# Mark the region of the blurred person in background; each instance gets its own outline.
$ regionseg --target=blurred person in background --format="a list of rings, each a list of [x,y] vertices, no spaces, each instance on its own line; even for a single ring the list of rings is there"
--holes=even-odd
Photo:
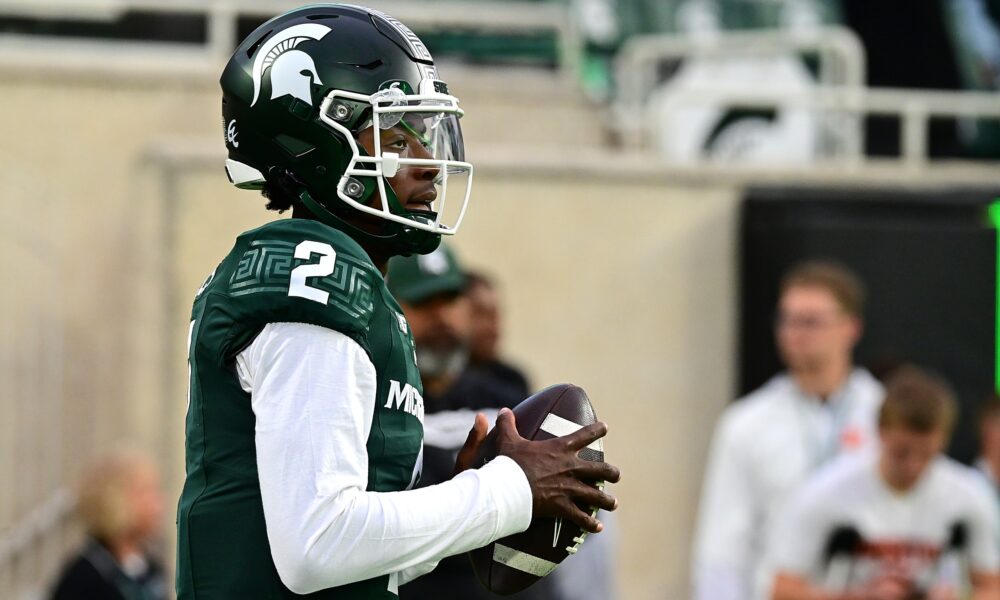
[[[980,407],[979,418],[980,453],[975,465],[976,467],[990,483],[995,491],[1000,495],[1000,395],[995,393]]]
[[[468,368],[474,329],[483,330],[483,323],[474,326],[474,302],[467,278],[451,248],[443,243],[431,254],[392,258],[386,280],[390,290],[399,302],[413,335],[417,363],[423,384],[424,422],[423,468],[418,481],[418,488],[438,484],[453,477],[457,457],[479,413],[485,415],[492,427],[500,408],[515,406],[526,397],[526,386],[512,386],[496,378],[491,370],[472,370]],[[448,590],[448,597],[486,600],[496,597],[478,581],[468,556],[458,555],[443,559],[433,571],[400,588],[400,597],[404,600],[435,600],[442,597],[442,590]],[[553,600],[550,576],[511,598],[525,600]]]
[[[121,451],[100,460],[84,474],[79,488],[76,507],[87,536],[82,548],[65,566],[53,589],[51,600],[158,600],[167,598],[168,588],[161,562],[150,550],[150,546],[159,540],[163,520],[164,502],[157,469],[149,459],[137,453]]]
[[[866,370],[853,366],[853,349],[861,337],[864,291],[861,281],[848,269],[834,262],[815,261],[798,264],[785,275],[781,283],[775,328],[777,348],[787,369],[727,409],[718,422],[710,449],[695,534],[692,574],[696,600],[740,600],[767,598],[768,575],[761,560],[767,528],[772,517],[810,473],[838,454],[870,448],[876,440],[876,417],[883,393],[882,386]]]
[[[503,360],[500,355],[500,344],[502,333],[502,317],[499,293],[493,280],[483,273],[466,271],[467,287],[466,294],[470,304],[469,371],[491,378],[495,386],[509,389],[511,394],[526,398],[530,393],[530,387],[527,379],[522,371]]]
[[[997,600],[1000,596],[1000,549],[997,545],[999,507],[985,484],[972,470],[942,455],[956,420],[957,403],[950,388],[941,380],[909,365],[895,370],[886,383],[886,397],[879,415],[879,451],[837,460],[810,479],[776,519],[774,536],[769,542],[768,561],[776,570],[772,600],[956,600],[966,597],[964,580],[970,580],[973,600]]]

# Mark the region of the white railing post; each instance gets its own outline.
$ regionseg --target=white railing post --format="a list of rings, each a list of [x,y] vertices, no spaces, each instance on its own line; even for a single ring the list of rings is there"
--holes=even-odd
[[[926,107],[916,99],[907,102],[902,109],[901,140],[901,159],[907,167],[912,170],[918,169],[926,163],[928,151],[928,115]]]
[[[629,136],[628,128],[634,126],[634,114],[644,108],[657,84],[657,66],[665,60],[674,60],[758,56],[785,56],[798,53],[815,54],[819,61],[819,86],[823,88],[833,86],[850,88],[864,86],[866,64],[862,45],[854,33],[844,27],[823,27],[795,34],[780,30],[772,30],[747,32],[723,32],[709,39],[690,35],[656,34],[634,36],[625,43],[615,59],[615,74],[619,86],[612,126],[619,130],[619,137],[624,140],[641,140],[644,136],[642,129]],[[852,124],[842,130],[841,137],[852,135],[859,130],[860,124]],[[850,139],[843,147],[849,150],[860,147],[860,142]],[[849,121],[850,115],[844,115],[843,119]]]

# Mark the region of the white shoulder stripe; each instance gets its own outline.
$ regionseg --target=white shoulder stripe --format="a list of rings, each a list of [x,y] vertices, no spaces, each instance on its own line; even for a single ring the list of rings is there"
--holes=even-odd
[[[554,436],[560,437],[571,434],[583,428],[583,426],[555,414],[549,413],[542,422],[540,429]],[[603,438],[590,443],[587,447],[597,451],[603,452]]]
[[[499,543],[494,544],[493,560],[494,561],[514,569],[539,577],[544,577],[553,571],[559,565],[550,561],[514,549]]]

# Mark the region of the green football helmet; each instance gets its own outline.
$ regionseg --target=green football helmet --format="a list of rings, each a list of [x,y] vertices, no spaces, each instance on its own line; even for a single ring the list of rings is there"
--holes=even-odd
[[[354,5],[311,5],[285,13],[261,25],[240,44],[222,74],[223,122],[228,152],[226,171],[231,182],[241,189],[262,189],[267,181],[291,192],[316,218],[351,235],[357,240],[382,244],[396,254],[424,254],[436,249],[442,235],[454,234],[462,222],[471,192],[473,166],[465,160],[458,101],[439,78],[431,55],[417,36],[402,23],[380,12]],[[431,187],[421,195],[426,211],[405,207],[389,180],[408,169],[423,169]],[[419,141],[415,152],[403,145],[386,143],[397,132]],[[377,228],[356,225],[364,214],[380,218]],[[367,150],[359,137],[365,132],[374,151]],[[454,197],[446,214],[450,178]]]

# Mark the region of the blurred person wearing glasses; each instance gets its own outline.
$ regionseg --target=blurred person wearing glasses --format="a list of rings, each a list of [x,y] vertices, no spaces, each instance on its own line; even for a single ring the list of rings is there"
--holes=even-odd
[[[51,600],[166,600],[168,588],[161,562],[149,551],[150,544],[158,539],[161,532],[164,502],[157,469],[149,459],[139,454],[121,451],[101,459],[83,475],[78,493],[76,509],[88,536],[83,546],[64,568],[53,589]]]
[[[870,373],[853,365],[853,350],[863,331],[864,287],[856,275],[840,264],[822,261],[800,263],[785,275],[780,285],[775,334],[778,351],[787,369],[728,408],[719,420],[710,449],[695,534],[692,573],[695,600],[743,600],[768,598],[770,577],[761,559],[770,520],[810,473],[836,455],[871,448],[876,440],[876,418],[884,389]]]

